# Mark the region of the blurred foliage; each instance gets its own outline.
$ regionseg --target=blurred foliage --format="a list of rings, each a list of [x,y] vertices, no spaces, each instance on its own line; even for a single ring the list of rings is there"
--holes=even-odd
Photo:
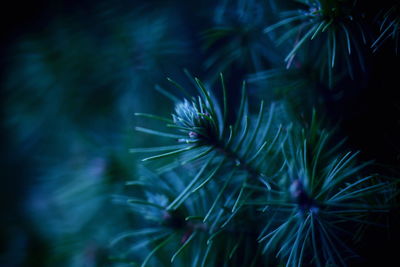
[[[118,233],[118,229],[131,220],[124,211],[113,208],[111,195],[124,191],[123,182],[133,175],[136,169],[128,150],[132,145],[144,142],[143,138],[138,140],[132,132],[133,112],[138,109],[155,107],[159,104],[152,100],[157,93],[153,89],[155,83],[167,74],[163,69],[172,72],[179,67],[174,58],[187,56],[190,42],[180,35],[182,24],[174,14],[174,6],[155,9],[142,4],[138,7],[122,2],[116,5],[105,2],[90,6],[88,10],[78,9],[57,11],[47,22],[45,26],[23,34],[8,50],[8,62],[3,85],[4,95],[4,126],[7,130],[12,147],[16,149],[14,162],[25,156],[31,171],[15,181],[4,181],[19,188],[25,188],[19,204],[24,220],[28,220],[28,233],[20,221],[10,229],[20,232],[21,241],[7,234],[2,240],[8,249],[1,261],[11,265],[68,266],[97,266],[107,262],[107,249],[110,238]],[[37,242],[45,244],[43,250],[29,257],[29,252]],[[189,61],[180,60],[181,64],[187,66]],[[26,252],[20,250],[18,246],[25,246]]]
[[[235,0],[201,1],[83,1],[43,1],[5,4],[3,11],[11,16],[0,26],[3,31],[1,46],[1,113],[2,183],[0,187],[0,266],[139,266],[168,231],[174,235],[174,245],[159,249],[166,251],[149,260],[160,266],[184,266],[188,261],[193,265],[222,266],[224,259],[239,266],[245,263],[261,265],[266,256],[247,257],[258,249],[257,236],[236,232],[238,228],[248,229],[247,219],[259,220],[246,210],[235,213],[236,219],[227,231],[210,238],[219,223],[228,222],[234,217],[220,211],[237,207],[236,196],[242,189],[241,176],[227,186],[228,197],[218,197],[224,184],[218,181],[211,181],[206,190],[198,190],[200,196],[179,204],[179,218],[208,213],[215,225],[210,228],[193,217],[177,226],[159,225],[155,218],[168,221],[170,213],[153,207],[143,210],[139,199],[164,207],[173,203],[203,165],[194,161],[183,167],[176,168],[195,156],[206,155],[207,145],[183,155],[176,153],[166,161],[154,162],[144,168],[136,153],[140,150],[150,157],[155,150],[149,147],[161,147],[162,153],[193,145],[205,135],[227,146],[228,125],[237,124],[232,142],[238,146],[241,131],[247,123],[255,137],[261,99],[267,108],[272,103],[279,103],[274,110],[273,119],[282,122],[295,121],[305,130],[314,111],[342,136],[349,137],[343,150],[361,150],[360,159],[365,160],[377,159],[377,163],[366,168],[371,171],[399,177],[399,98],[392,92],[396,85],[399,41],[399,9],[396,0],[370,4],[364,1],[315,1]],[[180,127],[178,142],[155,135],[145,135],[134,130],[136,125],[145,125],[147,130],[161,131],[159,121],[133,115],[140,112],[165,117],[171,125]],[[391,245],[396,239],[397,227],[390,227],[394,237],[386,238],[386,228],[372,237],[388,245],[378,248],[370,238],[358,250],[374,261],[377,254],[370,254],[368,250],[379,251],[388,259],[395,256]],[[248,136],[239,152],[244,158],[255,153],[267,140]],[[202,78],[201,84],[209,94],[209,99],[193,99],[196,85],[190,73]],[[201,242],[183,249],[179,250],[195,231]],[[241,113],[243,79],[247,84],[248,97]],[[227,92],[223,93],[219,77],[221,71],[224,75]],[[216,251],[204,253],[202,249],[211,241]],[[166,80],[167,76],[179,81],[186,91]],[[286,169],[284,188],[292,183]],[[277,123],[272,125],[272,134],[280,131]],[[225,103],[212,111],[215,102]],[[150,229],[146,229],[148,220],[152,221]],[[399,217],[392,216],[394,226]],[[169,259],[177,252],[173,264]],[[231,111],[224,114],[224,105]],[[217,122],[211,131],[210,122]],[[199,125],[204,130],[199,137]],[[209,164],[218,163],[222,156]],[[258,162],[262,167],[268,162]]]

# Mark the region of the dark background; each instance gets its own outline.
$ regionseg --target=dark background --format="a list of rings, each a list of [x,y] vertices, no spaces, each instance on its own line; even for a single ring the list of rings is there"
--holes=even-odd
[[[78,172],[100,158],[106,162],[102,176],[101,189],[93,194],[97,196],[121,192],[121,182],[132,177],[134,170],[133,158],[126,153],[130,147],[155,140],[142,140],[133,133],[132,128],[137,121],[132,115],[134,111],[143,110],[148,111],[155,107],[168,113],[170,108],[152,88],[155,83],[163,84],[165,76],[182,77],[181,70],[185,67],[200,76],[209,74],[201,65],[208,54],[202,48],[200,33],[213,25],[212,15],[217,6],[213,1],[190,2],[174,1],[115,1],[88,1],[18,1],[2,3],[2,12],[0,58],[2,87],[0,92],[1,118],[0,138],[1,146],[0,227],[0,266],[57,266],[63,259],[65,266],[96,266],[102,264],[102,258],[94,260],[86,254],[79,259],[71,260],[83,247],[91,251],[87,244],[95,243],[93,250],[102,252],[106,246],[99,240],[84,242],[75,236],[84,231],[89,235],[97,233],[99,227],[110,228],[106,223],[96,228],[90,220],[77,230],[44,234],[46,228],[64,227],[59,221],[49,222],[44,214],[53,217],[60,213],[48,208],[38,212],[32,202],[36,195],[44,194],[47,204],[55,200],[50,195],[65,186],[64,179],[54,174],[69,172],[73,169]],[[346,78],[334,90],[343,90],[343,96],[338,99],[333,98],[331,93],[324,93],[326,118],[333,124],[338,124],[339,135],[348,137],[347,146],[353,150],[361,150],[361,160],[375,160],[374,171],[397,177],[399,173],[400,141],[399,113],[400,101],[398,90],[399,66],[399,56],[395,54],[395,42],[386,42],[377,53],[365,55],[369,71],[354,82]],[[130,44],[116,36],[109,30],[122,21],[128,24],[137,19],[135,27],[155,20],[164,12],[170,25],[161,40],[177,40],[184,43],[181,54],[156,54],[161,50],[155,47],[151,58],[135,58],[128,50]],[[390,220],[391,230],[377,229],[368,230],[368,243],[361,245],[359,249],[372,266],[397,260],[398,221],[398,210],[394,210]],[[33,93],[40,85],[27,81],[29,74],[23,74],[19,67],[34,64],[25,59],[41,45],[44,52],[54,51],[46,55],[49,64],[54,61],[55,80],[66,84],[57,94],[51,93],[52,88],[38,94],[42,100],[29,101]],[[122,212],[115,214],[109,200],[102,200],[99,211],[92,216],[114,216],[111,220],[129,225],[129,216]],[[71,38],[71,45],[61,46],[53,51],[54,39],[46,40],[47,36],[55,36],[58,28],[67,28],[67,34],[56,38]],[[47,118],[49,112],[56,114],[26,137],[23,132],[29,132],[37,116]],[[243,70],[237,65],[232,67],[234,75],[229,83],[238,85],[243,77]],[[371,18],[376,14],[377,4],[362,3],[366,16]],[[39,109],[53,100],[47,94],[63,99],[63,106],[52,106],[48,109]],[[75,209],[62,202],[55,208],[67,212],[63,216],[73,216]],[[32,51],[21,49],[20,43],[38,40]],[[71,50],[80,48],[80,38],[89,38],[88,48],[82,52]],[[120,58],[133,58],[125,63],[111,61],[115,53]],[[379,8],[388,7],[396,1],[379,1]],[[114,73],[131,67],[133,72],[119,76]],[[25,112],[33,115],[17,114],[15,110]],[[76,77],[67,73],[76,72],[81,74]],[[119,231],[113,228],[106,236]],[[115,13],[102,15],[107,9]],[[63,247],[58,251],[54,251],[54,246]],[[65,244],[68,238],[72,238],[71,244]],[[80,58],[83,63],[78,62],[72,56]],[[73,161],[80,157],[84,159],[78,162]],[[91,84],[97,87],[92,92]],[[73,35],[81,29],[79,36]],[[103,69],[98,66],[104,64]]]

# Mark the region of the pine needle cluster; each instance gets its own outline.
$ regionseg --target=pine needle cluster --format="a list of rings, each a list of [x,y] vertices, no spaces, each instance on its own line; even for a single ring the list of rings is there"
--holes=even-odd
[[[166,123],[167,132],[138,127],[138,131],[173,140],[170,146],[132,149],[133,153],[151,153],[143,159],[144,163],[161,162],[163,167],[154,172],[147,170],[138,181],[133,181],[128,185],[140,187],[139,192],[144,198],[126,199],[126,204],[143,218],[143,227],[119,237],[112,243],[115,244],[128,237],[144,241],[136,241],[132,250],[120,257],[126,260],[132,257],[144,267],[170,258],[171,264],[180,261],[186,266],[267,266],[271,264],[282,264],[286,266],[299,266],[309,263],[316,266],[345,265],[348,259],[357,255],[350,244],[361,241],[364,227],[376,224],[373,214],[385,214],[391,207],[389,200],[393,195],[393,181],[375,174],[365,174],[364,169],[369,163],[357,163],[357,153],[341,152],[342,143],[334,143],[332,138],[333,132],[323,128],[315,113],[306,123],[298,121],[285,112],[285,104],[273,103],[267,108],[262,101],[257,113],[252,115],[246,95],[246,83],[243,83],[239,108],[232,110],[227,103],[227,92],[223,76],[220,75],[222,100],[220,104],[206,85],[196,78],[192,80],[198,91],[198,96],[179,101],[177,97],[167,94],[176,105],[171,119],[143,113],[136,114]],[[148,244],[149,252],[143,260],[136,249]],[[227,119],[232,111],[235,119],[231,125]],[[170,79],[171,83],[183,92],[183,87]]]

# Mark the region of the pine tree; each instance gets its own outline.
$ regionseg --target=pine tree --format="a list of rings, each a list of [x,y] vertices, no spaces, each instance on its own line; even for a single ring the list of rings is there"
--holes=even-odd
[[[127,199],[131,208],[145,219],[150,210],[156,223],[129,234],[133,239],[143,235],[145,240],[154,242],[141,266],[147,266],[154,257],[154,264],[167,264],[165,258],[178,266],[298,266],[347,266],[357,254],[353,248],[364,239],[365,228],[379,224],[375,214],[384,216],[394,207],[395,181],[383,175],[369,172],[371,163],[357,160],[358,152],[347,151],[333,129],[316,116],[324,111],[324,100],[320,98],[321,92],[332,90],[347,76],[354,80],[363,76],[366,71],[365,54],[369,45],[376,52],[381,42],[392,36],[397,45],[398,25],[394,6],[384,14],[380,27],[381,33],[371,42],[365,28],[366,19],[357,1],[300,1],[296,3],[272,1],[257,11],[273,16],[264,10],[279,10],[278,21],[260,31],[263,16],[253,11],[262,4],[252,1],[239,1],[233,13],[237,18],[223,23],[235,21],[233,25],[217,26],[205,33],[206,46],[213,49],[206,66],[221,64],[216,70],[228,71],[231,78],[231,68],[237,64],[249,74],[249,81],[257,83],[264,80],[263,90],[278,90],[266,104],[262,100],[257,113],[249,102],[244,81],[238,103],[232,103],[222,73],[219,87],[212,78],[208,85],[186,73],[199,94],[192,97],[179,82],[168,79],[185,98],[173,95],[169,89],[161,91],[176,105],[172,118],[140,113],[135,114],[166,123],[168,131],[135,127],[138,131],[173,140],[169,146],[132,149],[133,153],[151,153],[142,162],[156,162],[160,165],[148,165],[155,171],[130,184],[143,187],[144,199]],[[292,47],[285,57],[286,70],[280,67],[268,70],[267,63],[272,58],[260,51],[267,48],[268,40],[277,45],[292,43]],[[160,193],[154,196],[154,185],[161,180],[169,184]],[[229,6],[226,2],[219,11],[219,24]],[[299,101],[293,102],[293,96],[307,92]]]
[[[400,157],[398,113],[400,100],[392,90],[397,84],[398,64],[400,11],[397,1],[368,2],[352,0],[286,0],[150,1],[143,3],[122,1],[86,1],[81,5],[61,2],[48,10],[55,13],[40,26],[26,31],[29,35],[18,36],[4,51],[7,69],[4,87],[4,128],[7,133],[7,160],[30,175],[25,180],[13,182],[24,184],[13,199],[7,187],[1,188],[2,204],[15,200],[16,223],[2,220],[0,236],[6,250],[0,254],[0,265],[15,266],[172,266],[195,267],[216,266],[344,266],[389,265],[396,258],[399,229],[398,161]],[[19,164],[19,156],[31,164]]]
[[[160,153],[143,159],[143,161],[163,161],[163,166],[149,180],[145,174],[140,181],[129,183],[144,187],[145,199],[128,199],[129,206],[144,218],[151,212],[151,220],[158,222],[129,234],[132,238],[148,233],[147,241],[156,233],[162,233],[141,266],[146,266],[153,255],[166,247],[176,252],[172,255],[171,262],[187,249],[186,256],[195,259],[192,266],[254,266],[266,264],[292,266],[302,265],[307,262],[317,266],[332,265],[346,265],[346,260],[354,255],[349,240],[362,240],[363,226],[376,223],[372,214],[386,213],[391,207],[390,200],[393,196],[393,182],[377,174],[363,175],[363,170],[368,163],[360,164],[356,162],[357,153],[341,152],[341,144],[332,143],[332,132],[323,128],[314,111],[313,117],[302,122],[297,121],[285,112],[285,104],[273,102],[266,112],[262,101],[257,116],[250,115],[244,82],[239,106],[233,125],[228,122],[227,90],[221,74],[221,86],[223,93],[223,105],[218,105],[211,93],[199,79],[193,78],[200,96],[176,103],[172,119],[146,114],[136,114],[165,122],[168,128],[176,129],[176,133],[167,132],[138,127],[138,131],[172,139],[181,144],[169,146],[132,149],[136,153]],[[155,196],[154,187],[158,180],[169,183]],[[187,170],[182,174],[178,174],[173,170],[182,168]],[[156,177],[165,173],[173,178]],[[178,88],[184,90],[180,84],[170,80]],[[216,242],[221,247],[212,249]],[[177,97],[170,97],[175,102]]]

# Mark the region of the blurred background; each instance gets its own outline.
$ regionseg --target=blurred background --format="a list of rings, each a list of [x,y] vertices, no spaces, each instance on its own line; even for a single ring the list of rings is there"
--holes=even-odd
[[[288,99],[297,114],[309,112],[311,106],[319,106],[330,122],[335,125],[343,136],[347,136],[349,148],[363,151],[363,159],[375,159],[385,172],[397,175],[399,155],[399,99],[394,90],[398,85],[398,56],[394,54],[395,44],[388,42],[375,54],[365,54],[368,69],[353,80],[345,77],[330,91],[322,82],[315,82],[308,71],[295,71],[289,76],[280,76],[284,67],[283,60],[291,43],[281,46],[275,45],[273,35],[262,34],[263,29],[274,21],[277,7],[270,1],[159,1],[155,0],[147,1],[93,1],[39,0],[2,4],[0,62],[1,66],[1,111],[0,266],[106,266],[110,264],[108,251],[110,240],[131,225],[136,219],[112,201],[113,196],[126,193],[125,182],[136,178],[137,157],[129,152],[130,148],[162,144],[163,140],[134,132],[134,127],[142,123],[142,119],[133,117],[136,111],[168,116],[174,108],[154,87],[169,88],[165,77],[171,77],[187,87],[192,88],[182,69],[187,69],[209,84],[213,84],[219,72],[224,72],[230,92],[230,105],[235,105],[241,81],[248,79],[251,99]],[[374,16],[374,7],[365,4],[366,16]],[[146,127],[152,128],[151,122],[146,121]]]
[[[138,138],[133,129],[136,123],[133,112],[150,112],[157,109],[168,114],[171,107],[162,103],[166,101],[153,87],[158,83],[164,83],[166,77],[182,71],[183,67],[193,67],[198,60],[190,51],[198,49],[192,39],[190,25],[185,24],[185,10],[176,3],[167,3],[163,1],[58,1],[43,1],[33,2],[23,1],[1,8],[8,18],[2,23],[1,69],[2,73],[1,94],[1,130],[2,167],[0,194],[1,199],[0,240],[0,266],[98,266],[109,265],[107,250],[110,241],[134,220],[123,208],[118,208],[112,201],[112,196],[123,192],[125,182],[132,179],[136,169],[134,159],[128,148],[160,141],[142,136]]]

